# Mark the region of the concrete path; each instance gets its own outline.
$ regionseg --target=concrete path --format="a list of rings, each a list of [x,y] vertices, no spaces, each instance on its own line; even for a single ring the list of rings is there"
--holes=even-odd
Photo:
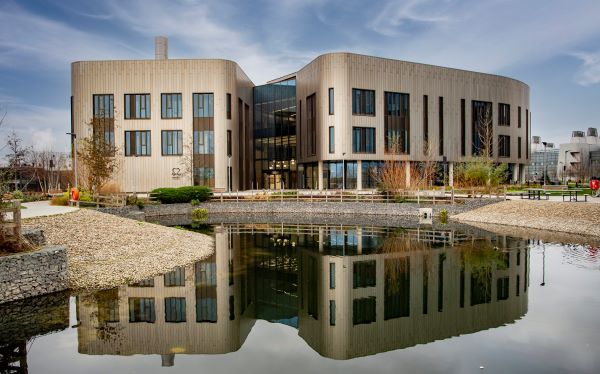
[[[27,208],[21,210],[21,215],[22,219],[37,217],[57,215],[72,212],[80,209],[76,207],[64,206],[56,206],[50,205],[50,201],[39,201],[35,202],[24,203],[21,205]]]

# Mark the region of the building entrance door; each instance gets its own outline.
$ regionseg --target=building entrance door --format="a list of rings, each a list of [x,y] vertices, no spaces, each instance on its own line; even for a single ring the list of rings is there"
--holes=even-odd
[[[267,189],[275,190],[280,189],[284,186],[282,186],[282,181],[281,174],[269,174],[265,173],[264,176],[264,184]]]

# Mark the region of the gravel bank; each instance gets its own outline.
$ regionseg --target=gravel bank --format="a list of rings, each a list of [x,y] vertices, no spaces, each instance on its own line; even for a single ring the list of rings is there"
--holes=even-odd
[[[70,289],[103,289],[137,281],[169,271],[176,267],[185,265],[201,259],[213,253],[214,243],[212,238],[205,235],[123,218],[87,209],[83,209],[78,211],[61,215],[35,218],[25,221],[26,225],[42,228],[50,245],[64,245],[67,249]]]
[[[590,236],[600,236],[600,204],[595,204],[558,202],[546,201],[527,201],[511,200],[489,205],[455,215],[450,218],[463,222],[473,222],[497,224],[561,232]]]

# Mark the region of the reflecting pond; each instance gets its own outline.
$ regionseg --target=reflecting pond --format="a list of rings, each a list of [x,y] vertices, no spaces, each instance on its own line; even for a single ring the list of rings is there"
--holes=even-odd
[[[217,224],[210,230],[215,238],[215,253],[208,258],[151,279],[95,293],[56,294],[0,306],[0,373],[144,373],[173,372],[313,373],[332,372],[479,372],[481,366],[488,372],[596,372],[600,364],[600,292],[600,271],[597,248],[589,245],[548,243],[529,238],[518,238],[467,227],[416,225],[407,228],[324,224]]]

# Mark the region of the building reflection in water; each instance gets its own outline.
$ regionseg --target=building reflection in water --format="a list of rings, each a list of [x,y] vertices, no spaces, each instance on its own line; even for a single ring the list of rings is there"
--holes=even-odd
[[[257,319],[285,324],[298,329],[300,335],[315,351],[329,358],[346,359],[403,348],[504,325],[515,321],[527,313],[527,298],[529,255],[527,241],[483,232],[467,234],[452,230],[403,229],[305,225],[254,225],[221,225],[215,229],[216,252],[207,259],[149,280],[94,294],[78,297],[79,336],[79,352],[86,354],[161,354],[163,366],[172,366],[177,353],[215,354],[233,352],[241,347]]]

